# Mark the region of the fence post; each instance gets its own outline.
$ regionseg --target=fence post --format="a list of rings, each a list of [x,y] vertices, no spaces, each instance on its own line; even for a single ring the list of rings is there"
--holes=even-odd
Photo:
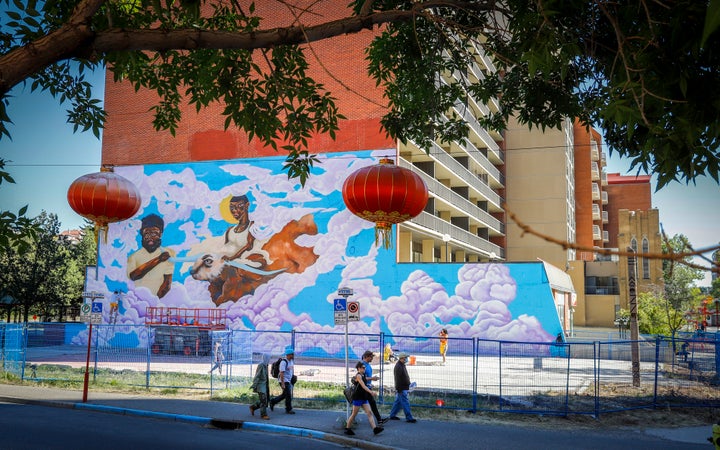
[[[380,356],[380,360],[379,369],[380,377],[378,385],[378,402],[383,404],[384,398],[384,361],[385,332],[380,332],[379,337],[379,342],[380,350],[379,354]]]
[[[502,392],[503,383],[502,376],[502,362],[503,364],[502,357],[502,341],[498,341],[498,365],[499,375],[498,373],[499,387],[498,385],[499,393],[498,400],[499,404],[499,408],[502,412],[503,407]]]
[[[720,337],[718,332],[716,330],[714,343],[715,357],[715,375],[714,384],[720,384]]]
[[[146,351],[146,389],[149,389],[150,379],[150,374],[152,346],[152,338],[155,336],[151,336],[152,328],[145,324],[147,340]]]
[[[472,351],[473,358],[472,377],[473,375],[472,390],[473,390],[472,397],[472,413],[478,412],[477,411],[478,388],[477,381],[479,369],[479,351],[478,340],[475,336],[472,341],[473,343],[473,353]]]
[[[600,401],[599,397],[600,391],[600,368],[599,366],[600,362],[599,357],[600,351],[600,342],[596,341],[593,344],[593,359],[594,363],[595,393],[595,418],[599,420],[600,414]]]
[[[660,355],[661,339],[659,335],[656,335],[655,344],[655,363],[654,384],[653,405],[653,409],[657,407],[658,385]]]

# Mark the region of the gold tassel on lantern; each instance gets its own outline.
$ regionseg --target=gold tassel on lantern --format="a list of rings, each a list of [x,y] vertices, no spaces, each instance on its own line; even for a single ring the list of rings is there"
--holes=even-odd
[[[392,240],[392,223],[386,222],[377,222],[375,228],[375,244],[379,246],[381,239],[384,250],[391,248]]]

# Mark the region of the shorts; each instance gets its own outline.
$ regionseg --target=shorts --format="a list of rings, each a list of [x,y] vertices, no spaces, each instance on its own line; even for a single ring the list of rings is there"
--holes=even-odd
[[[352,406],[361,406],[368,403],[368,400],[353,400],[352,404],[354,405]]]

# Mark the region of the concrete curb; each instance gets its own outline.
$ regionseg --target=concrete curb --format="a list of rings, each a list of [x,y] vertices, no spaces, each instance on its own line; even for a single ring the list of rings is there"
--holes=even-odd
[[[231,421],[206,417],[141,410],[88,403],[76,403],[60,401],[24,399],[0,396],[0,401],[4,402],[84,410],[123,415],[152,418],[212,426],[223,429],[242,429],[265,432],[278,433],[327,441],[343,445],[370,450],[396,450],[397,447],[387,446],[366,441],[333,434],[320,431],[274,424],[240,421]]]

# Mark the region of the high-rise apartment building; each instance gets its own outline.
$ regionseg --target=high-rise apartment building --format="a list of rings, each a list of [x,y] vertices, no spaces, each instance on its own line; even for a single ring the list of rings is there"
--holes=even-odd
[[[650,176],[623,176],[605,173],[606,158],[600,134],[595,130],[567,120],[561,130],[532,130],[511,121],[505,134],[508,213],[513,213],[519,222],[548,238],[544,239],[528,234],[510,218],[507,230],[507,252],[509,261],[529,261],[538,258],[564,268],[573,281],[576,298],[571,312],[573,324],[581,326],[612,326],[619,308],[628,309],[628,283],[627,258],[597,253],[597,249],[623,250],[631,246],[638,254],[637,288],[639,292],[656,290],[662,287],[662,265],[660,260],[641,257],[643,253],[660,253],[659,212],[651,207]],[[567,242],[577,246],[577,250],[562,247],[558,242]]]

